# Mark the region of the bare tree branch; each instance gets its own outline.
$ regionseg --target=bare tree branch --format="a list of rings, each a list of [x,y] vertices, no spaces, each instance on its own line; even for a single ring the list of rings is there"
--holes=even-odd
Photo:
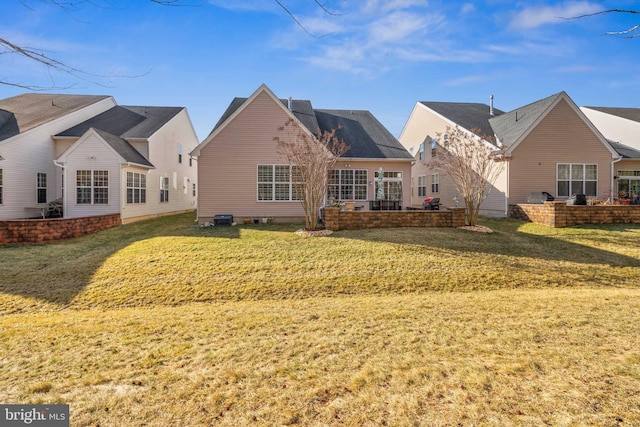
[[[626,9],[619,9],[615,8],[587,14],[585,14],[569,18],[562,18],[565,19],[580,19],[602,15],[613,14],[621,14],[640,15],[640,10]],[[625,30],[615,31],[611,31],[604,33],[607,35],[619,36],[623,38],[633,38],[640,37],[640,24],[636,24]]]

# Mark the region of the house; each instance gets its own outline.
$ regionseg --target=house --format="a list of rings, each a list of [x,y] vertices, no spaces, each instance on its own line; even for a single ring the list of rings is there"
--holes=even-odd
[[[481,104],[438,102],[417,102],[398,140],[413,154],[416,161],[412,171],[413,196],[412,205],[419,205],[426,196],[439,197],[445,206],[462,205],[462,199],[451,182],[442,171],[435,169],[431,164],[431,157],[437,155],[434,139],[445,135],[447,127],[457,127],[469,133],[484,136],[485,143],[492,147],[494,160],[500,162],[500,173],[488,197],[481,206],[481,214],[491,216],[506,216],[510,204],[527,203],[533,194],[548,192],[561,201],[577,193],[595,198],[608,199],[613,191],[612,177],[613,165],[622,157],[611,145],[564,91],[508,112],[493,108],[493,99],[489,105]]]
[[[197,145],[198,141],[186,109],[181,107],[118,106],[111,97],[87,97],[79,95],[37,95],[33,102],[31,93],[0,101],[0,107],[11,115],[33,125],[19,127],[10,132],[11,136],[0,142],[3,199],[0,211],[2,220],[39,216],[46,213],[47,206],[55,200],[61,201],[63,217],[68,218],[119,213],[123,223],[164,214],[193,210],[196,206],[196,167],[187,154]],[[58,117],[48,111],[61,105],[85,104],[89,105]],[[20,152],[20,144],[29,146],[29,154]]]
[[[216,215],[232,214],[235,220],[271,217],[280,220],[301,220],[305,215],[290,178],[290,166],[279,150],[273,137],[287,138],[277,129],[291,119],[304,132],[311,136],[335,129],[337,137],[346,141],[350,148],[330,172],[326,199],[347,203],[357,209],[400,209],[410,203],[410,191],[409,180],[413,158],[369,111],[314,109],[309,100],[280,99],[265,85],[261,85],[250,97],[234,99],[210,133],[198,147],[190,153],[198,160],[198,180],[200,187],[198,194],[198,218],[201,224],[209,221]],[[379,184],[385,190],[382,199],[377,198]]]
[[[640,203],[640,108],[635,108],[591,107],[581,107],[582,111],[606,138],[621,156],[620,160],[614,163],[614,168],[613,172],[615,196],[625,198],[636,204]]]

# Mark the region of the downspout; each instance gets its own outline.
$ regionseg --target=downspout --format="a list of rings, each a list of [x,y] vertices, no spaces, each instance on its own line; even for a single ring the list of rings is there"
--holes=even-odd
[[[507,160],[505,160],[506,164],[505,171],[505,178],[506,182],[505,189],[505,216],[509,217],[508,216],[509,201],[510,191],[510,182],[509,178],[510,162]]]
[[[611,172],[610,187],[610,197],[611,201],[613,201],[614,189],[614,164],[622,160],[622,156],[621,156],[616,159],[612,160],[610,174]]]

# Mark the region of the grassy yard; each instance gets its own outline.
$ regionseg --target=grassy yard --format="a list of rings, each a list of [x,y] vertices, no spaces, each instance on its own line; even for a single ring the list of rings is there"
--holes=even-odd
[[[556,229],[509,220],[483,220],[483,224],[495,230],[491,235],[453,229],[397,229],[338,232],[322,238],[302,238],[292,233],[300,226],[274,224],[208,228],[194,227],[193,213],[132,224],[74,240],[40,246],[0,247],[0,403],[70,403],[73,426],[290,425],[524,425],[607,426],[640,425],[640,225],[613,225]]]

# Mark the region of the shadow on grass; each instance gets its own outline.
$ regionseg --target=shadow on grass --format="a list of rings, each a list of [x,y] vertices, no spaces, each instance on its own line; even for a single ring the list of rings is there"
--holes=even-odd
[[[505,219],[500,220],[484,218],[482,223],[492,229],[494,233],[483,233],[460,229],[440,228],[409,228],[364,230],[341,232],[331,235],[335,238],[359,239],[421,246],[425,248],[467,252],[482,254],[532,258],[555,262],[563,261],[581,264],[604,264],[614,267],[640,267],[640,259],[623,253],[603,249],[597,246],[605,243],[611,246],[620,245],[635,247],[640,236],[640,225],[626,224],[606,224],[598,226],[556,229],[517,220]],[[587,244],[572,242],[576,238],[593,242],[593,247]],[[630,232],[637,231],[623,235],[616,232]]]
[[[188,213],[138,222],[106,230],[93,234],[64,241],[29,246],[17,245],[0,246],[0,294],[14,295],[64,306],[69,304],[88,284],[97,270],[109,257],[133,243],[147,239],[171,236],[207,238],[240,239],[243,227],[220,226],[216,227],[199,227],[193,223],[194,213]],[[0,305],[0,314],[4,311]]]

